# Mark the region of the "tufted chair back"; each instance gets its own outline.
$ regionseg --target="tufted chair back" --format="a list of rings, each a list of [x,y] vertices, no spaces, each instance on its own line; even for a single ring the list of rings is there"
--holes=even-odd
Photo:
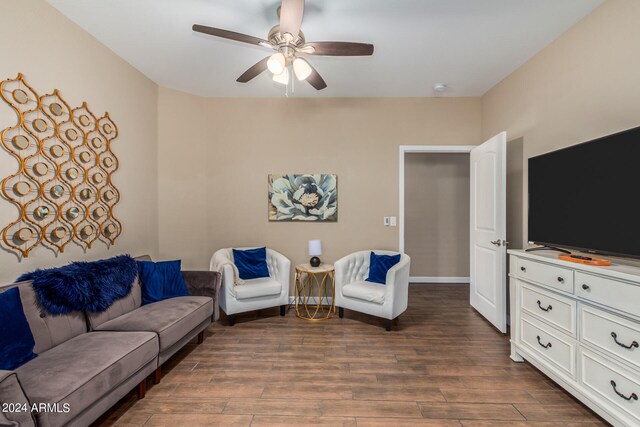
[[[275,280],[281,283],[285,279],[283,270],[282,255],[275,251],[269,248],[266,248],[266,260],[269,273],[270,277]],[[227,248],[229,259],[233,263],[233,253],[232,249],[243,250],[256,249],[256,247],[238,247],[234,248]],[[287,285],[289,281],[288,278],[289,273],[287,270],[286,275],[286,279]]]
[[[366,250],[354,253],[345,258],[347,262],[337,264],[335,273],[336,275],[336,282],[345,283],[350,283],[359,281],[363,281],[368,277],[369,271],[369,266],[371,250]],[[374,252],[379,255],[397,255],[398,252],[379,250],[374,250]]]
[[[279,277],[280,271],[280,267],[276,256],[276,252],[268,248],[266,250],[266,260],[270,276],[270,277],[275,279]]]

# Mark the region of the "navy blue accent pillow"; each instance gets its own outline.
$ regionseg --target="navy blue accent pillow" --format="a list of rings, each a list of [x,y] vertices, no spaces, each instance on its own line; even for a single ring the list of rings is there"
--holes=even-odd
[[[259,248],[246,250],[241,250],[233,249],[233,253],[234,263],[237,267],[240,279],[245,280],[265,277],[269,277],[269,273],[266,258],[266,247]]]
[[[400,261],[401,254],[393,255],[377,255],[372,251],[370,255],[369,276],[364,280],[371,282],[382,284],[386,284],[386,278],[388,270]]]
[[[0,294],[0,369],[5,370],[13,370],[31,360],[38,356],[33,353],[35,343],[25,315],[23,309],[18,287],[14,287]]]
[[[117,300],[128,295],[132,289],[134,280],[137,274],[137,267],[134,259],[128,255],[121,255],[106,259],[90,262],[74,262],[62,267],[46,269],[40,269],[22,275],[16,281],[32,280],[32,285],[41,306],[44,310],[53,315],[67,314],[75,311],[102,312],[106,310]]]
[[[181,272],[181,260],[158,262],[144,261],[137,261],[139,278],[141,284],[142,304],[143,305],[175,297],[184,296],[190,296]]]

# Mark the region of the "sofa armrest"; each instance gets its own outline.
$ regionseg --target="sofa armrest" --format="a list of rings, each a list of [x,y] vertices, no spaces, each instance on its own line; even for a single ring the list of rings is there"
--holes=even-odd
[[[219,272],[213,271],[182,271],[182,275],[184,279],[190,294],[194,296],[207,296],[213,298],[214,308],[214,321],[219,318],[219,311],[218,307],[219,303],[219,293],[221,281],[221,276]]]
[[[29,401],[25,395],[19,382],[16,374],[12,371],[0,370],[0,404],[8,404],[7,411],[3,407],[0,413],[0,425],[15,426],[35,426],[35,422],[32,416]]]

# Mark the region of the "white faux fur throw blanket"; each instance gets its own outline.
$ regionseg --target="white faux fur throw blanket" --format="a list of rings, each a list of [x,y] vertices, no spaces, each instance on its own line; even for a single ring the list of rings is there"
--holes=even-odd
[[[217,251],[214,255],[212,261],[212,269],[219,272],[222,276],[225,265],[229,265],[232,267],[234,276],[234,286],[242,285],[246,282],[240,278],[238,270],[236,266],[233,261],[232,251],[233,250],[229,249]]]

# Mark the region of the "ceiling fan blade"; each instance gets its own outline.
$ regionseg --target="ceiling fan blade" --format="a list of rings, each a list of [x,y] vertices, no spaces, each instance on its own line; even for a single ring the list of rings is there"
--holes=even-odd
[[[351,42],[308,42],[299,49],[303,52],[315,55],[336,56],[367,56],[372,55],[374,51],[374,47],[372,44]],[[314,49],[307,49],[311,47]]]
[[[267,61],[269,60],[269,56],[264,58],[255,64],[242,74],[236,81],[242,83],[246,83],[254,78],[263,72],[267,69]]]
[[[306,78],[306,81],[310,84],[317,90],[321,90],[327,87],[327,84],[314,67],[309,64],[310,67],[312,71],[310,75]]]
[[[195,24],[191,27],[193,31],[228,39],[246,43],[256,45],[268,46],[269,44],[267,41],[259,38],[239,33],[231,31],[215,28],[202,25]]]
[[[280,11],[280,32],[283,36],[286,33],[291,33],[293,40],[298,36],[302,22],[304,10],[304,0],[282,0],[282,3]]]

